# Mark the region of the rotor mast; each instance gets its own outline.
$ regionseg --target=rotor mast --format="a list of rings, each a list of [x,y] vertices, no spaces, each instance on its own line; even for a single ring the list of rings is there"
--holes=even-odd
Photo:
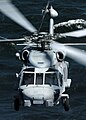
[[[55,11],[51,5],[49,10],[50,14],[50,20],[49,33],[52,37],[54,33],[54,18],[58,16],[58,14],[56,10]]]

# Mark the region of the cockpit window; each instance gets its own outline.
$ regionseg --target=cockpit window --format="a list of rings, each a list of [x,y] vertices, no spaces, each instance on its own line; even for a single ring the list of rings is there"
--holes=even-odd
[[[36,84],[38,85],[39,84],[43,84],[43,73],[37,73],[36,76]]]
[[[50,73],[52,74],[48,73],[46,74],[45,75],[45,84],[53,85],[57,85],[58,87],[58,79],[56,73]]]
[[[24,73],[23,76],[22,84],[34,84],[34,74],[33,73],[29,73],[28,75],[28,73]]]

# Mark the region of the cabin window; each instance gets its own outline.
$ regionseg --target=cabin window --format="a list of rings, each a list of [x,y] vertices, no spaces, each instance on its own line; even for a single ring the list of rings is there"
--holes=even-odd
[[[58,83],[57,74],[55,73],[48,73],[46,74],[45,75],[45,84],[53,85],[57,85],[58,87]]]
[[[23,79],[22,84],[34,84],[34,74],[32,73],[24,73],[23,75]]]
[[[41,73],[37,73],[36,76],[36,82],[37,86],[39,83],[40,85],[43,84],[43,74]]]

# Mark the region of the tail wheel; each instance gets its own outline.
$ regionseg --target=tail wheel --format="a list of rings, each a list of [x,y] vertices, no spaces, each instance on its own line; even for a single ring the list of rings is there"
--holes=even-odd
[[[14,103],[14,108],[17,112],[18,110],[19,112],[20,102],[19,96],[15,96]]]
[[[65,111],[69,111],[70,106],[69,101],[69,99],[67,98],[63,98],[62,102],[64,107]]]

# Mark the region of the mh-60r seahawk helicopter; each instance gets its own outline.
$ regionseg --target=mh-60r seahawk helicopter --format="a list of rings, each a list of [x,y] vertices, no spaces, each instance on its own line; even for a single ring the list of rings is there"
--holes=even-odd
[[[40,32],[35,29],[30,22],[29,23],[26,19],[10,1],[6,0],[1,0],[0,3],[0,9],[2,13],[3,13],[29,31],[33,33],[33,35],[20,39],[8,40],[8,39],[0,41],[3,42],[25,41],[23,51],[22,49],[20,53],[16,53],[16,55],[22,62],[23,60],[23,66],[19,74],[16,74],[16,75],[18,79],[18,94],[19,95],[15,96],[14,105],[15,110],[19,110],[20,105],[22,105],[30,107],[34,105],[53,106],[59,104],[60,99],[62,99],[62,103],[64,107],[65,111],[68,111],[70,106],[69,103],[69,96],[66,92],[66,88],[69,88],[71,84],[71,79],[68,79],[68,69],[69,63],[66,61],[64,59],[66,55],[76,61],[84,65],[86,65],[86,53],[83,51],[67,46],[64,45],[54,41],[55,40],[60,36],[66,36],[79,37],[86,36],[86,29],[73,32],[71,32],[60,34],[55,34],[54,31],[54,18],[58,16],[58,14],[53,8],[50,4],[50,1],[48,1],[47,5],[44,11],[43,12],[43,20],[46,14],[48,14],[50,18],[50,20],[49,33],[44,32]]]

